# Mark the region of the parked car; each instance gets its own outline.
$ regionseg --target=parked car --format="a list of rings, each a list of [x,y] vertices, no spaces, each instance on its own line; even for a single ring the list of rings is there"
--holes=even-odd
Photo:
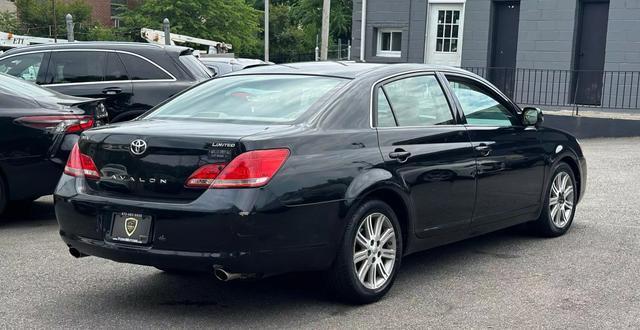
[[[487,81],[462,69],[411,64],[384,65],[357,63],[308,63],[261,67],[229,74],[192,88],[135,121],[86,131],[76,146],[55,194],[55,207],[62,238],[74,256],[91,255],[123,262],[154,266],[164,270],[199,269],[212,271],[223,280],[302,270],[328,270],[329,282],[341,297],[363,304],[379,299],[391,288],[404,255],[529,221],[545,236],[560,236],[570,229],[577,203],[585,192],[586,162],[577,140],[567,133],[541,126],[544,117],[538,108],[521,109]]]
[[[173,95],[199,82],[211,78],[210,71],[192,55],[192,48],[136,43],[95,42],[78,42],[73,43],[47,44],[20,48],[8,51],[0,56],[0,73],[6,73],[47,87],[61,93],[80,97],[105,98],[105,104],[112,122],[126,121],[136,117]]]
[[[3,212],[8,203],[31,201],[41,196],[52,194],[62,172],[69,153],[83,130],[104,124],[108,118],[103,103],[99,100],[74,97],[60,94],[19,79],[0,73],[0,213]]]
[[[202,56],[199,58],[204,64],[215,76],[219,76],[233,72],[254,67],[268,65],[274,64],[273,63],[260,60],[256,59],[240,58],[218,57],[206,57]]]

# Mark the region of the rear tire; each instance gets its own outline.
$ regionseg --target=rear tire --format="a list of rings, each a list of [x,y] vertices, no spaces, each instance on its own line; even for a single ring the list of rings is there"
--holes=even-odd
[[[391,288],[401,263],[402,251],[402,234],[400,225],[392,208],[382,201],[376,200],[370,200],[359,206],[349,219],[334,263],[328,273],[329,284],[338,298],[350,303],[363,304],[375,302],[382,298]]]
[[[546,237],[557,237],[566,233],[569,229],[574,218],[577,200],[577,185],[573,171],[568,164],[561,162],[554,167],[550,181],[546,192],[544,206],[540,218],[533,223],[539,234]]]

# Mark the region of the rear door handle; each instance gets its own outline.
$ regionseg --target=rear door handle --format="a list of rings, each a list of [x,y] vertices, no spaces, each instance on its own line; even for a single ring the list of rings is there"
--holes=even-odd
[[[106,95],[114,95],[122,93],[122,89],[118,87],[109,87],[102,90],[102,93]]]
[[[397,149],[394,151],[389,153],[389,156],[391,159],[395,159],[401,162],[405,162],[411,155],[411,153],[405,150],[401,149]]]
[[[491,152],[491,147],[483,143],[475,147],[475,150],[482,156],[488,156]]]

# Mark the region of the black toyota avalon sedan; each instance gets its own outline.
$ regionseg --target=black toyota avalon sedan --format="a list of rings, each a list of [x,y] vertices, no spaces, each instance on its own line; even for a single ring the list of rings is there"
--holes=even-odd
[[[154,266],[165,271],[198,270],[212,271],[221,281],[293,271],[324,270],[338,296],[361,304],[379,299],[392,287],[403,257],[414,252],[526,222],[545,236],[559,236],[568,231],[586,183],[586,163],[578,142],[570,134],[541,126],[543,115],[537,108],[521,109],[488,82],[468,72],[453,68],[409,64],[387,65],[326,62],[261,67],[238,72],[200,84],[133,121],[85,131],[73,151],[55,193],[55,208],[62,238],[76,257],[91,255],[122,262]]]

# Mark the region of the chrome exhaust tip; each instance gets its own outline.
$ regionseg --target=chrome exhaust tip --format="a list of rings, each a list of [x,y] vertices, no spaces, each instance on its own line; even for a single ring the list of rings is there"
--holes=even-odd
[[[223,282],[225,282],[238,279],[244,279],[256,277],[256,274],[246,273],[230,273],[221,268],[215,268],[214,271],[214,276],[219,280]]]
[[[88,256],[88,255],[82,253],[76,249],[72,247],[73,248],[69,248],[69,252],[72,256],[76,258],[80,258]]]

